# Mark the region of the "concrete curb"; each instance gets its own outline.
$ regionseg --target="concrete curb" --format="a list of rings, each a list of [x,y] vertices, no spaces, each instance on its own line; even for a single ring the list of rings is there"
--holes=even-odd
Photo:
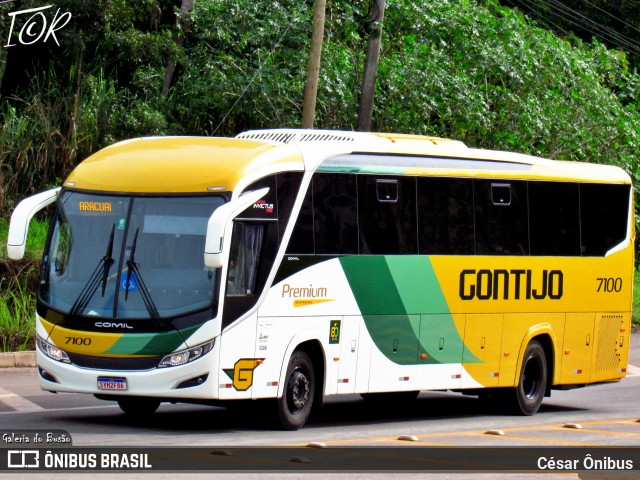
[[[24,351],[20,352],[16,352],[0,353],[0,368],[32,367],[36,367],[36,355],[35,351]]]

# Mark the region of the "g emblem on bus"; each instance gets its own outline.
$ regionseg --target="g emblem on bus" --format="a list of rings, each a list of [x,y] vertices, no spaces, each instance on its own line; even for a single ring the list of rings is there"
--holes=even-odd
[[[264,358],[258,359],[239,359],[234,365],[234,369],[222,369],[228,377],[233,380],[233,387],[238,391],[246,391],[252,386],[253,380],[253,372],[257,366],[258,366],[263,362]]]

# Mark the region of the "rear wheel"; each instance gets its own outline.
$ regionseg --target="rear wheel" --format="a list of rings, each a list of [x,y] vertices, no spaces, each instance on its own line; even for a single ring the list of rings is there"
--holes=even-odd
[[[125,397],[118,400],[118,404],[122,411],[130,416],[141,417],[152,415],[158,408],[161,402],[158,400],[153,398],[137,397]]]
[[[532,415],[537,412],[541,405],[545,394],[548,379],[547,370],[547,363],[544,349],[540,343],[532,340],[526,348],[522,363],[518,385],[515,389],[513,402],[512,405],[516,412],[526,415]]]
[[[302,427],[308,419],[312,409],[315,392],[315,377],[313,365],[310,358],[304,350],[299,350],[294,352],[290,359],[285,379],[285,383],[283,395],[277,401],[277,408],[281,424],[287,430],[296,430]]]

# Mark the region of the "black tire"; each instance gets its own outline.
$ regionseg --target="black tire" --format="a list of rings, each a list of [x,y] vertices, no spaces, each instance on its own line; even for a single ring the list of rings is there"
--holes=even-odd
[[[548,378],[546,357],[544,349],[538,341],[533,341],[528,344],[524,354],[518,384],[515,389],[513,407],[516,412],[528,416],[535,414],[541,406],[546,391]]]
[[[123,412],[130,416],[139,418],[149,416],[155,413],[161,402],[158,400],[153,398],[139,397],[124,397],[118,400],[118,404]]]
[[[316,390],[314,369],[310,358],[306,352],[302,350],[296,350],[290,358],[287,369],[283,395],[277,399],[277,408],[281,425],[287,430],[296,430],[302,427],[309,417],[312,410]]]

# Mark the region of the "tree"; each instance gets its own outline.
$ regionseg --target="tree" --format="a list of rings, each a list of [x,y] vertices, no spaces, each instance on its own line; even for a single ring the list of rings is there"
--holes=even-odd
[[[180,13],[176,18],[175,29],[177,33],[175,39],[177,47],[181,50],[184,45],[185,39],[191,28],[191,14],[197,0],[182,0],[180,9]],[[176,63],[173,58],[169,58],[165,74],[161,93],[163,97],[168,93],[176,68]]]
[[[376,86],[376,82],[381,45],[381,40],[383,29],[383,25],[386,0],[372,0],[373,6],[370,19],[368,23],[368,44],[361,93],[360,103],[358,111],[358,131],[370,131],[371,127],[373,108]]]
[[[311,46],[307,71],[307,78],[304,95],[302,128],[313,128],[314,124],[318,82],[324,31],[326,0],[314,0],[314,9]]]

